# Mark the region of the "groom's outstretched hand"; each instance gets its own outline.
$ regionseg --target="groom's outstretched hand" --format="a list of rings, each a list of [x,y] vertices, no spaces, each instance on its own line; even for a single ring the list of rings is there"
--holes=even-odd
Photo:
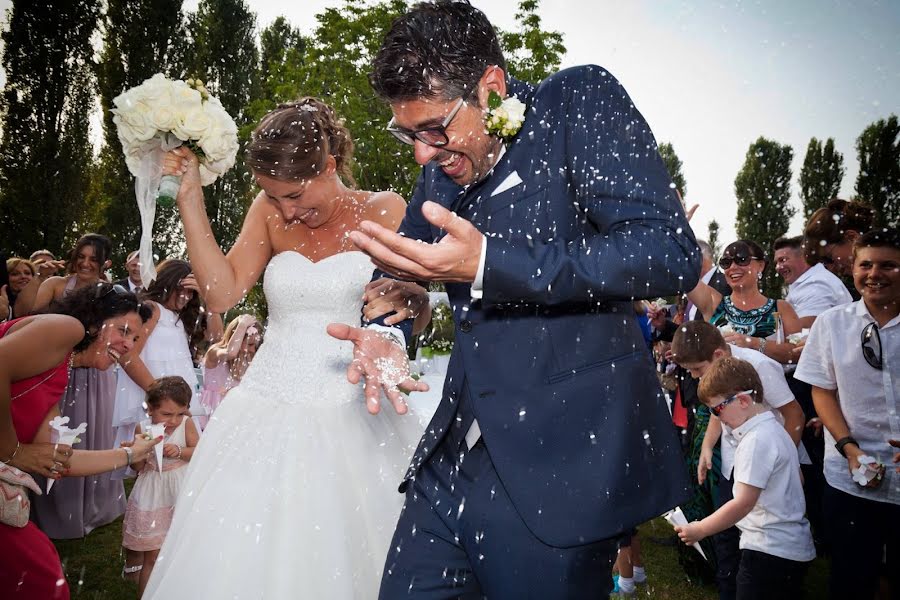
[[[350,237],[356,246],[371,257],[374,264],[383,271],[405,280],[418,281],[473,282],[476,277],[482,250],[483,234],[471,223],[436,203],[428,201],[423,204],[422,213],[429,222],[448,233],[439,242],[431,244],[405,237],[389,229],[370,221],[363,221],[360,225],[360,231],[351,232]]]
[[[338,323],[332,323],[327,326],[327,333],[336,339],[351,341],[354,346],[354,358],[347,370],[347,380],[356,385],[361,378],[365,379],[364,391],[369,412],[376,415],[380,410],[380,399],[382,391],[391,402],[398,414],[405,414],[408,408],[401,390],[408,392],[419,391],[423,392],[429,389],[427,384],[415,380],[410,376],[409,365],[405,350],[388,334]]]

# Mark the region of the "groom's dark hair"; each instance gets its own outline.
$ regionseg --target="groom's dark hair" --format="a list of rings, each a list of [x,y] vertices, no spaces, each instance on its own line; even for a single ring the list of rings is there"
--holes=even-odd
[[[506,71],[506,65],[496,32],[484,13],[470,5],[468,1],[450,0],[420,3],[394,21],[373,63],[370,82],[376,94],[387,102],[440,97],[448,101],[463,96],[481,77],[487,67],[495,65]]]

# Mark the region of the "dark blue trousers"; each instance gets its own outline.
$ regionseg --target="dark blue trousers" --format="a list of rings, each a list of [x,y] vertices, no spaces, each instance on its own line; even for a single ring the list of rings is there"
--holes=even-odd
[[[385,565],[379,598],[385,600],[404,598],[427,599],[473,598],[558,599],[606,599],[611,590],[611,569],[617,551],[615,539],[569,548],[556,548],[544,544],[531,533],[517,513],[499,480],[484,442],[480,441],[469,451],[459,435],[447,435],[408,488],[404,507],[395,532]]]

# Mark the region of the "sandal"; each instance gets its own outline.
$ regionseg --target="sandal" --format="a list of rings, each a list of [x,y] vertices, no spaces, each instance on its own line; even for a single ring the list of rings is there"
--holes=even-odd
[[[128,576],[133,574],[138,573],[142,570],[143,566],[144,565],[140,564],[131,566],[124,565],[122,571],[121,578],[127,580]]]

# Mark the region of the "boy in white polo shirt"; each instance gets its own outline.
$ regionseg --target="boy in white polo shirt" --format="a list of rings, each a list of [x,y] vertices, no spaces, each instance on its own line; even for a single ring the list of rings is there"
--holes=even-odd
[[[809,562],[816,557],[808,521],[804,518],[805,504],[800,476],[798,455],[793,441],[764,402],[763,387],[757,372],[750,363],[733,357],[724,357],[715,361],[700,380],[698,398],[731,429],[738,442],[734,459],[733,498],[707,518],[675,529],[683,542],[692,544],[735,525],[741,530],[740,546],[741,555],[737,578],[737,599],[764,598],[768,600],[801,598],[803,594],[803,579]]]

